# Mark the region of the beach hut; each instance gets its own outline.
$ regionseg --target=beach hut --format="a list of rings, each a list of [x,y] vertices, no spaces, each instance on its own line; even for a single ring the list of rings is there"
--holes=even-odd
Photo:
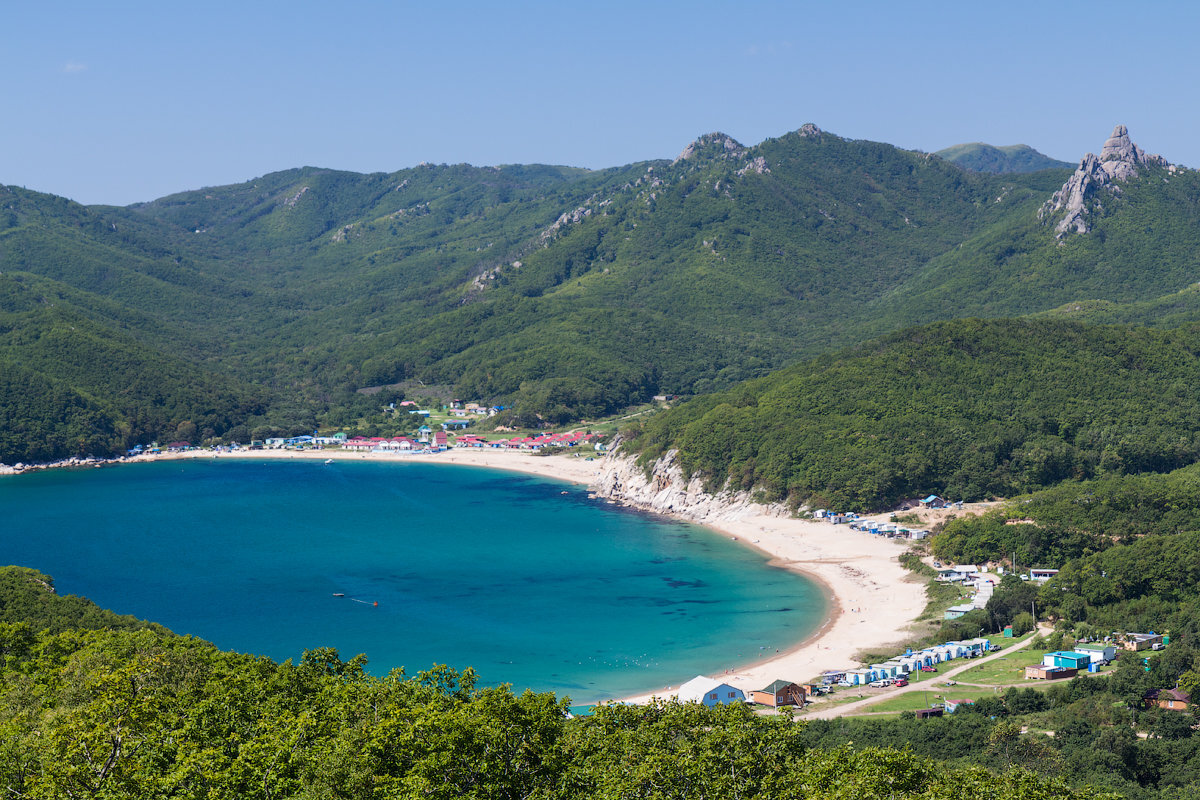
[[[711,707],[723,704],[744,703],[746,698],[743,692],[739,689],[716,679],[699,675],[680,686],[677,696],[681,702],[695,702]]]
[[[866,669],[860,668],[859,669],[847,670],[844,676],[844,682],[854,685],[865,685],[874,679],[869,677],[870,671]]]
[[[761,690],[751,691],[751,700],[756,703],[773,707],[778,707],[788,705],[803,707],[805,704],[807,693],[803,687],[795,683],[781,680],[777,680]]]

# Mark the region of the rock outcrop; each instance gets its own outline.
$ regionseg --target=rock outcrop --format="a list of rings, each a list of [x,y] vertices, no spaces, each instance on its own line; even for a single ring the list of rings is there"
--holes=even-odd
[[[673,163],[690,160],[700,155],[710,155],[727,157],[740,155],[746,148],[727,134],[714,132],[699,137],[694,141],[688,144]]]
[[[1039,219],[1048,219],[1060,212],[1066,211],[1055,226],[1056,238],[1061,239],[1069,233],[1087,233],[1090,229],[1088,217],[1103,209],[1104,195],[1116,196],[1122,192],[1118,183],[1135,177],[1147,166],[1170,166],[1162,156],[1148,154],[1130,140],[1126,126],[1117,125],[1105,143],[1099,156],[1089,153],[1084,156],[1075,172],[1063,186],[1038,212]]]
[[[710,523],[766,513],[783,517],[790,513],[783,504],[765,505],[753,502],[748,492],[720,492],[713,494],[706,492],[701,477],[695,476],[686,480],[678,461],[678,451],[671,450],[654,462],[649,478],[633,457],[623,456],[617,449],[605,458],[592,489],[597,495],[639,509],[673,516],[700,523]]]

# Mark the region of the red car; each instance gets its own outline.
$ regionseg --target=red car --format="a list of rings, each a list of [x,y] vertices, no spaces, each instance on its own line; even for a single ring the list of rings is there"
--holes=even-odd
[[[907,686],[910,682],[905,678],[897,678],[894,685],[898,687]]]
[[[919,671],[926,672],[938,672],[937,668],[933,666],[922,666]]]

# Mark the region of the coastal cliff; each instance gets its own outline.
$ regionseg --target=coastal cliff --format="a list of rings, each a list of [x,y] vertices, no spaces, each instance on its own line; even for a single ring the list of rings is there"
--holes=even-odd
[[[672,449],[654,462],[649,477],[633,456],[624,456],[617,447],[604,459],[592,488],[597,495],[639,509],[673,516],[700,523],[734,520],[753,515],[789,516],[788,508],[781,504],[761,504],[753,502],[749,492],[722,491],[714,494],[705,491],[702,479],[697,475],[686,480],[678,461],[678,452]]]

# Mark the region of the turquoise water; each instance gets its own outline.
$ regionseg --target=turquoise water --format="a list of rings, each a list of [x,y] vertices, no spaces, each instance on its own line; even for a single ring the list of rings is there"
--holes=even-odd
[[[54,576],[59,592],[84,595],[105,607],[162,623],[176,632],[197,635],[221,647],[280,659],[297,658],[305,648],[334,646],[345,659],[362,652],[377,675],[402,665],[410,675],[435,663],[476,668],[482,683],[555,691],[582,702],[646,691],[749,662],[795,643],[815,629],[827,614],[826,600],[814,583],[766,564],[762,556],[704,528],[630,511],[588,497],[583,487],[515,473],[450,465],[406,463],[239,460],[226,458],[50,471],[0,478],[0,563],[27,565]]]

